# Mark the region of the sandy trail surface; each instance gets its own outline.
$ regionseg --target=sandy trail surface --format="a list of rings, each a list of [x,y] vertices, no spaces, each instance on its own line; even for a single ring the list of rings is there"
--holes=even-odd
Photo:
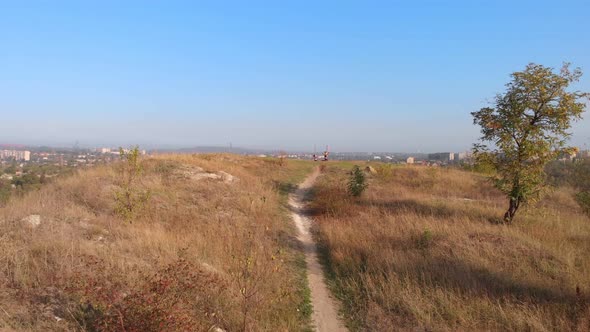
[[[320,332],[327,331],[347,331],[338,315],[338,310],[337,303],[331,296],[325,282],[322,267],[318,260],[317,251],[317,247],[311,235],[311,219],[306,215],[305,210],[304,198],[313,185],[320,173],[319,168],[316,168],[313,173],[308,176],[304,182],[300,184],[297,190],[289,196],[289,202],[292,212],[292,217],[298,229],[298,239],[302,244],[304,249],[307,266],[307,272],[313,310],[312,318],[316,330]]]

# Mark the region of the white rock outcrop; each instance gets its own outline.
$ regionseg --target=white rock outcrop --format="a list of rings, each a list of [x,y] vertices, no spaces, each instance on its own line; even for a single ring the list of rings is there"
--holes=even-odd
[[[40,215],[29,215],[29,216],[22,219],[22,221],[27,223],[33,228],[40,226],[42,220]]]
[[[196,181],[204,180],[205,179],[209,179],[221,181],[228,184],[232,183],[238,180],[238,178],[228,173],[223,171],[219,171],[214,173],[205,171],[203,168],[194,166],[188,166],[180,169],[178,174],[186,178]]]

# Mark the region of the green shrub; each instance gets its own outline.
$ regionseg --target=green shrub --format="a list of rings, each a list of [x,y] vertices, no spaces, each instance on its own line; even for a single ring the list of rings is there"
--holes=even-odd
[[[115,213],[122,217],[128,222],[132,222],[144,207],[150,196],[150,192],[146,190],[141,190],[138,186],[137,182],[142,172],[142,168],[139,157],[139,149],[137,146],[126,152],[120,147],[120,155],[123,162],[120,166],[119,171],[119,178],[120,188],[115,191]]]
[[[575,194],[575,198],[577,202],[584,211],[586,214],[590,215],[590,192],[583,191]]]
[[[351,196],[356,197],[360,197],[364,191],[367,187],[366,179],[365,175],[359,166],[354,166],[353,170],[350,177],[348,184],[348,191]]]
[[[427,229],[423,231],[423,232],[420,236],[417,241],[417,245],[419,249],[425,250],[429,248],[431,245],[433,238],[432,232],[428,229]]]

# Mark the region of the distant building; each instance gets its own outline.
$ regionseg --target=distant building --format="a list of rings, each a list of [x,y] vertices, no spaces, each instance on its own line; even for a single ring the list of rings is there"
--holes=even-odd
[[[414,164],[415,160],[414,161],[414,157],[409,157],[406,159],[406,163],[409,164]]]
[[[460,161],[468,160],[472,158],[473,157],[473,153],[470,151],[464,151],[466,152],[461,152],[457,154],[457,159]]]
[[[30,161],[31,154],[30,151],[10,150],[0,150],[0,159],[13,159],[19,161]]]
[[[474,156],[472,151],[464,151],[466,152],[461,152],[456,154],[456,158],[459,162],[466,163],[473,163],[474,161]]]
[[[428,156],[428,160],[432,161],[436,161],[447,162],[454,161],[454,153],[450,152],[444,152],[442,153],[437,153],[429,154]]]
[[[98,149],[100,153],[106,154],[111,152],[111,149],[109,148],[101,148],[99,149]]]

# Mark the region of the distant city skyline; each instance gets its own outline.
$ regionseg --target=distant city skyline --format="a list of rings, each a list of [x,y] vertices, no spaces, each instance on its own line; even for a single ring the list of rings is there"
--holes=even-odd
[[[86,145],[80,144],[76,145],[58,144],[31,144],[27,145],[19,144],[6,144],[0,143],[0,149],[15,150],[39,149],[72,150],[77,148],[83,150],[99,150],[109,149],[116,153],[120,147],[126,149],[137,146],[143,151],[158,152],[177,152],[181,153],[208,152],[223,152],[246,153],[250,154],[255,153],[278,153],[282,151],[289,153],[316,153],[320,156],[325,150],[326,146],[319,147],[301,148],[282,148],[258,146],[248,146],[234,145],[231,147],[228,145],[204,145],[182,146],[150,145],[126,144],[100,145]],[[344,150],[330,146],[329,151],[334,153],[374,154],[381,154],[424,155],[440,153],[452,153],[459,154],[472,152],[472,148],[459,149],[419,150],[412,151],[408,150]],[[590,151],[590,144],[584,144],[582,145],[570,145],[578,148],[583,151]]]
[[[533,62],[557,68],[566,60],[586,73],[574,88],[590,92],[590,26],[588,1],[509,1],[475,2],[466,0],[449,3],[434,1],[398,3],[389,1],[361,2],[324,1],[270,2],[261,1],[235,2],[127,1],[88,2],[64,1],[28,3],[2,2],[0,8],[0,143],[60,146],[128,146],[137,144],[149,148],[187,148],[197,146],[235,146],[259,149],[306,151],[328,145],[336,151],[440,152],[469,150],[479,137],[479,129],[473,125],[470,113],[488,105],[496,93],[502,93],[511,73]],[[590,112],[573,126],[571,146],[590,146]]]

